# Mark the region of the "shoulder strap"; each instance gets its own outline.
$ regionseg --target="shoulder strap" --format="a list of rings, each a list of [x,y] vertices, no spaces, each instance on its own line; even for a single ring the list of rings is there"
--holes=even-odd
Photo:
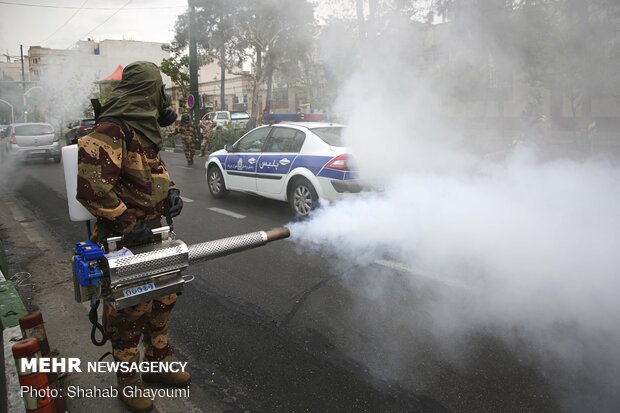
[[[120,127],[123,132],[125,139],[126,148],[128,148],[131,141],[133,137],[133,134],[129,128],[123,120],[119,118],[115,117],[101,117],[103,118],[98,119],[97,123],[103,122],[104,121],[111,122],[115,124]]]
[[[94,114],[95,120],[98,120],[99,117],[101,112],[102,106],[99,100],[99,99],[94,98],[90,100],[92,105]]]

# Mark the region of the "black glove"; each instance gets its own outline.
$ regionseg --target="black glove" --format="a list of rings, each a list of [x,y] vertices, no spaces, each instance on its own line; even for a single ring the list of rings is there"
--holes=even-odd
[[[127,245],[132,245],[148,243],[152,240],[153,234],[150,228],[147,227],[145,221],[142,219],[137,219],[136,223],[130,232],[126,234],[122,237],[122,242]]]
[[[180,190],[176,189],[170,189],[168,193],[167,201],[168,212],[170,217],[173,218],[180,215],[181,211],[183,207],[183,202],[180,195]]]

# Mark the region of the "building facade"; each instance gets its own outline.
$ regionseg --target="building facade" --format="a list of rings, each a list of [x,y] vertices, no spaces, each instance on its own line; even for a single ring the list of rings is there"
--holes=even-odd
[[[0,81],[22,81],[22,64],[20,59],[7,59],[7,62],[0,62]],[[28,58],[26,55],[24,58],[24,80],[29,81],[29,71]]]
[[[163,59],[169,57],[169,52],[162,50],[163,43],[126,40],[104,40],[99,42],[89,39],[85,41],[79,41],[73,49],[53,49],[36,46],[29,47],[29,73],[32,80],[44,80],[51,75],[55,75],[59,70],[80,72],[84,76],[99,80],[111,73],[120,65],[125,66],[133,61],[142,60],[151,61],[159,66]],[[167,76],[165,81],[169,82]]]
[[[30,46],[28,56],[28,77],[32,82],[23,94],[22,112],[24,120],[27,113],[30,120],[53,122],[58,125],[63,125],[69,121],[85,117],[90,107],[90,98],[98,91],[97,82],[109,75],[120,65],[124,67],[131,62],[140,60],[149,61],[159,65],[163,59],[169,57],[169,53],[162,49],[163,43],[123,40],[104,40],[99,42],[89,39],[85,41],[79,41],[72,49],[54,49],[37,46]],[[170,84],[170,79],[163,75],[165,83]]]

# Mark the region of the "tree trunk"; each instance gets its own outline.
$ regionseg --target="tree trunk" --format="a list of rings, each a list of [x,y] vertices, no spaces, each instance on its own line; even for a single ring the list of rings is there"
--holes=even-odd
[[[267,111],[271,110],[272,89],[273,85],[273,67],[272,58],[270,58],[266,66],[265,71],[266,69],[267,83],[266,99],[265,108]]]
[[[591,127],[592,121],[592,95],[587,87],[582,96],[582,103],[581,108],[583,120],[584,128],[584,134],[586,139],[590,138]]]
[[[307,103],[309,103],[311,108],[313,108],[314,99],[313,94],[313,82],[311,78],[310,64],[309,60],[306,55],[303,60],[303,63],[306,81],[307,97]]]
[[[273,71],[270,70],[267,80],[267,85],[266,98],[265,109],[269,111],[271,110],[272,91],[273,81]]]
[[[376,37],[377,19],[377,0],[369,0],[369,14],[367,28],[367,38],[373,39]]]
[[[222,110],[227,110],[225,102],[225,88],[226,70],[225,59],[226,55],[225,44],[222,42],[220,49],[220,65],[221,69],[220,90],[220,105]]]
[[[259,110],[258,94],[259,90],[259,84],[258,80],[262,73],[262,52],[259,47],[256,47],[256,62],[252,92],[252,101],[251,116],[258,118]]]
[[[365,31],[364,10],[364,0],[356,0],[356,6],[358,25],[360,40],[364,40],[365,38]]]

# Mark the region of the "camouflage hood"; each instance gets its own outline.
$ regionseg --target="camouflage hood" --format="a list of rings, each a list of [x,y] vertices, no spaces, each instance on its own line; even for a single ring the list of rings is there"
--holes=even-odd
[[[159,69],[154,63],[143,61],[130,63],[124,68],[121,81],[114,89],[102,108],[100,117],[118,117],[135,129],[139,131],[159,148],[161,148],[162,136],[157,120],[167,103],[163,83]]]

